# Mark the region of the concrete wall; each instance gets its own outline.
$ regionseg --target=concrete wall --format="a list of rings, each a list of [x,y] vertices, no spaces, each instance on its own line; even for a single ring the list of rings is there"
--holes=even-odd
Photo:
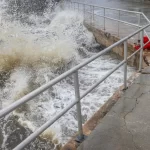
[[[115,35],[112,35],[109,33],[103,31],[99,29],[97,29],[93,27],[86,25],[86,26],[90,32],[91,31],[94,34],[95,38],[98,43],[103,45],[107,47],[108,47],[120,40],[119,38],[114,36]],[[124,57],[124,45],[122,44],[112,49],[112,53],[113,51],[116,55],[117,53],[118,59],[123,59]],[[139,65],[139,53],[137,54],[131,58],[128,62],[128,65],[133,66],[135,66],[137,69]],[[133,54],[134,51],[133,46],[129,41],[128,43],[128,55],[129,57],[132,53]],[[147,66],[146,65],[143,61],[143,67]]]
[[[109,111],[112,107],[119,99],[123,93],[124,89],[123,91],[124,86],[121,86],[113,95],[91,118],[84,124],[83,129],[84,134],[88,136],[94,129],[98,123]],[[108,47],[113,44],[120,40],[120,39],[114,36],[109,33],[105,32],[90,26],[86,25],[87,28],[93,33],[95,37],[97,42],[107,47]],[[74,135],[70,141],[65,145],[64,146],[61,150],[77,150],[77,147],[81,144],[76,142],[75,141],[77,135]],[[118,57],[123,59],[124,55],[124,47],[122,43],[121,45],[114,48],[112,50]],[[136,66],[138,69],[139,55],[139,54],[135,56],[130,60],[129,60],[128,64],[132,66]],[[128,56],[132,54],[134,51],[132,44],[128,43]],[[133,80],[139,74],[135,73],[129,78],[128,82],[128,86],[130,86]]]

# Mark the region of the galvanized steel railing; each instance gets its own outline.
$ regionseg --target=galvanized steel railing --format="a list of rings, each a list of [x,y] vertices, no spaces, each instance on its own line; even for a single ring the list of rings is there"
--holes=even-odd
[[[84,138],[84,136],[82,128],[82,122],[81,105],[80,101],[89,93],[94,89],[108,77],[115,71],[124,64],[124,87],[126,90],[127,86],[127,62],[129,59],[140,51],[140,53],[139,72],[142,68],[143,50],[143,46],[144,46],[143,42],[144,30],[150,26],[150,24],[147,25],[139,29],[135,32],[131,34],[117,42],[90,58],[84,62],[78,65],[59,76],[30,93],[18,100],[13,103],[0,111],[0,118],[1,118],[8,114],[20,106],[29,101],[33,98],[37,96],[46,90],[59,82],[69,76],[73,75],[74,77],[75,96],[75,100],[71,103],[63,110],[53,118],[44,124],[38,129],[29,136],[22,142],[17,146],[13,149],[16,150],[21,150],[36,138],[44,131],[60,118],[62,116],[75,105],[77,106],[78,122],[79,139],[81,142]],[[95,84],[81,95],[80,94],[80,90],[78,76],[78,70],[82,68],[99,57],[108,52],[112,50],[112,49],[120,44],[124,44],[124,60],[121,62],[104,76]],[[127,55],[127,44],[128,40],[139,33],[140,33],[141,46],[139,50],[135,51],[132,55],[128,56]]]
[[[103,22],[103,28],[101,28],[102,30],[107,31],[106,24],[106,19],[109,20],[117,22],[117,28],[116,26],[117,36],[120,37],[120,23],[134,27],[140,28],[142,27],[141,23],[144,22],[147,24],[148,23],[150,23],[150,21],[144,13],[140,12],[126,10],[113,8],[106,7],[94,5],[92,4],[87,4],[79,2],[76,2],[74,1],[69,0],[65,2],[67,7],[77,11],[81,13],[82,12],[85,19],[86,14],[90,14],[92,16],[89,16],[90,20],[90,24],[94,26],[94,24],[98,24],[97,23],[95,20],[95,19],[97,16],[104,19],[101,19],[101,22]],[[122,16],[127,13],[130,13],[130,15],[136,15],[137,19],[137,23],[130,23],[132,22],[122,20]],[[105,13],[108,11],[113,11],[117,12],[117,18],[113,17],[114,16],[110,17]],[[96,13],[96,11],[103,11],[103,13],[101,14]],[[144,31],[144,32],[149,38],[149,35]],[[86,23],[86,18],[85,21]],[[129,19],[129,16],[128,17]],[[139,39],[139,36],[138,37]]]

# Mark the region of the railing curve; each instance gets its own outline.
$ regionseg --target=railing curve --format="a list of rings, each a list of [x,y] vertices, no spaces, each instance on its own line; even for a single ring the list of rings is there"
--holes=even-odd
[[[144,13],[140,12],[133,11],[121,9],[115,8],[113,8],[101,6],[90,4],[83,3],[69,0],[65,0],[67,1],[64,1],[65,5],[66,6],[72,10],[72,9],[77,11],[81,13],[82,12],[85,19],[86,14],[90,14],[91,15],[89,23],[92,25],[96,24],[95,17],[100,17],[104,19],[100,21],[103,22],[103,28],[100,29],[104,29],[102,30],[107,31],[106,26],[106,19],[109,20],[117,22],[117,28],[115,29],[117,32],[117,36],[120,37],[120,27],[121,27],[120,23],[125,25],[129,25],[130,26],[140,28],[144,26],[140,23],[144,22],[149,25],[150,21]],[[124,14],[127,14],[125,13],[129,13],[131,17],[131,15],[137,15],[134,17],[137,17],[136,23],[132,23],[128,21],[125,21],[121,19]],[[111,10],[116,11],[118,13],[117,18],[115,17],[111,17],[106,15],[106,11],[110,11]],[[96,13],[96,11],[103,11],[103,13],[101,14]],[[145,31],[144,30],[145,35],[147,35],[149,39],[150,39],[150,38],[147,32]],[[138,35],[138,39],[140,36],[141,35]],[[85,21],[86,23],[86,18]]]

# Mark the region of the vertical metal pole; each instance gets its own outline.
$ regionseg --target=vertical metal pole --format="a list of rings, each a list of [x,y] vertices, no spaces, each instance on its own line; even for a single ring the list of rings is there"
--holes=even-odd
[[[144,47],[143,40],[144,35],[144,31],[143,29],[140,33],[140,44],[142,49],[140,51],[140,55],[139,68],[140,73],[142,71],[143,59],[143,45]]]
[[[140,27],[141,23],[141,14],[139,14],[138,19],[138,24]]]
[[[120,35],[120,21],[119,23],[120,19],[120,9],[119,11],[119,15],[118,18],[119,16],[118,20],[119,18],[118,25],[118,38]]]
[[[124,60],[126,61],[124,65],[124,89],[127,89],[127,48],[128,50],[127,45],[127,41],[124,41]]]
[[[79,84],[78,76],[78,72],[77,70],[74,74],[74,79],[75,93],[75,97],[76,101],[78,101],[77,105],[76,103],[77,108],[77,112],[78,122],[78,129],[79,135],[77,140],[80,142],[81,141],[84,139],[83,131],[82,126],[82,119],[81,108],[80,99]]]
[[[79,11],[79,2],[78,4],[78,13]]]
[[[141,23],[141,14],[139,14],[138,19],[138,25],[140,26]],[[138,39],[140,39],[140,32],[138,35]],[[139,30],[140,28],[139,26]]]
[[[104,10],[104,31],[106,30],[105,23],[106,25],[105,18],[106,12],[105,11],[105,7]]]

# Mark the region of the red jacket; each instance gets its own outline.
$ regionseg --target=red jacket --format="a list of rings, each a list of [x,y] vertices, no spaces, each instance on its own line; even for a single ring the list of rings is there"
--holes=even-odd
[[[145,49],[150,50],[150,41],[149,41],[149,38],[146,36],[143,37],[143,43],[146,44],[143,49],[145,50]],[[140,48],[140,45],[134,46],[134,49],[137,50]],[[149,41],[149,42],[148,41]],[[148,43],[147,42],[148,42]],[[146,44],[147,43],[147,44]]]
[[[138,45],[133,47],[135,48],[133,49],[137,50],[141,47]]]
[[[143,42],[144,44],[148,42],[149,40],[147,36],[144,36],[143,38]]]
[[[149,41],[149,38],[146,36],[143,37],[143,43],[147,45],[144,46],[144,51],[145,49],[150,50],[150,41]],[[148,41],[149,41],[149,42]],[[147,43],[148,42],[148,43]],[[147,44],[146,43],[147,43]]]

